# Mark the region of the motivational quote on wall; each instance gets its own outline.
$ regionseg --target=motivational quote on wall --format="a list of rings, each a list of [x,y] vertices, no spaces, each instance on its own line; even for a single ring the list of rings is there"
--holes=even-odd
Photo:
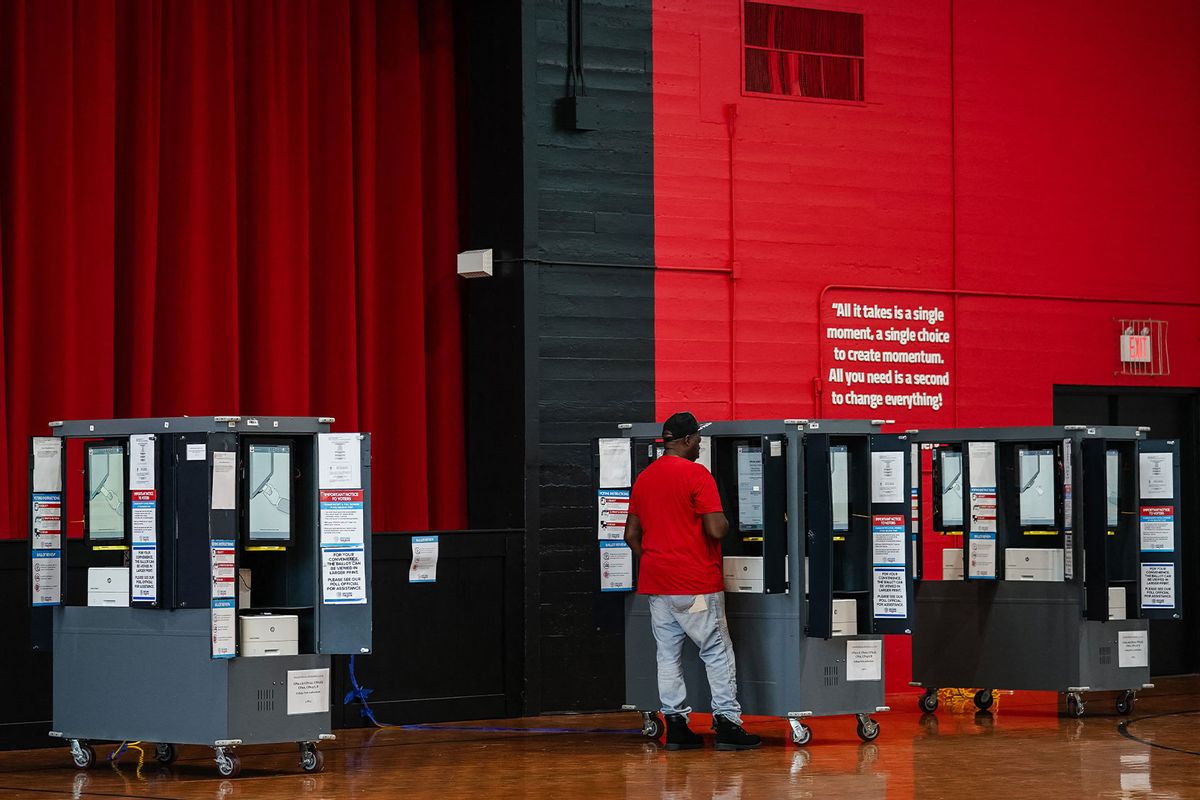
[[[954,360],[952,308],[948,298],[937,295],[847,292],[830,300],[822,312],[822,335],[826,368],[823,375],[828,410],[840,416],[870,410],[905,419],[938,420],[953,401]]]

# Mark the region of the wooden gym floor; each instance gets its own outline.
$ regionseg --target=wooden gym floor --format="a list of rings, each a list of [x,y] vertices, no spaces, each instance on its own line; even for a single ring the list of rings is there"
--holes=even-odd
[[[615,713],[344,731],[325,747],[325,772],[311,775],[300,772],[294,746],[241,747],[242,777],[228,781],[217,776],[209,749],[183,746],[176,764],[164,768],[153,761],[153,746],[139,770],[136,751],[124,752],[114,769],[107,760],[112,746],[97,746],[99,767],[75,771],[65,747],[0,753],[0,797],[21,800],[53,798],[239,798],[303,800],[364,797],[633,799],[726,800],[766,798],[971,798],[1119,798],[1129,800],[1200,798],[1200,678],[1160,681],[1158,689],[1142,694],[1131,718],[1116,717],[1110,694],[1091,695],[1084,719],[1060,717],[1057,698],[1048,692],[1001,695],[994,713],[977,713],[944,702],[935,716],[918,713],[915,694],[890,697],[896,711],[877,715],[883,731],[873,744],[859,743],[852,717],[813,719],[813,740],[802,749],[791,744],[783,721],[756,717],[747,726],[767,738],[761,750],[737,753],[703,750],[669,753],[639,735],[637,714]],[[692,728],[707,732],[708,718],[695,715]]]

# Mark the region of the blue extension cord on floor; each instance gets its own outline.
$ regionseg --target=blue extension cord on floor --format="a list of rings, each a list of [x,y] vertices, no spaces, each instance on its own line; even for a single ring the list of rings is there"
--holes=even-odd
[[[549,734],[562,733],[592,733],[635,734],[640,733],[640,729],[578,728],[534,728],[475,726],[454,726],[421,724],[397,725],[378,722],[366,698],[375,690],[362,686],[357,679],[355,669],[355,656],[351,654],[349,662],[349,672],[352,688],[345,696],[343,703],[348,705],[356,700],[360,705],[360,715],[379,728],[398,728],[408,730],[455,730],[481,732],[505,732]]]

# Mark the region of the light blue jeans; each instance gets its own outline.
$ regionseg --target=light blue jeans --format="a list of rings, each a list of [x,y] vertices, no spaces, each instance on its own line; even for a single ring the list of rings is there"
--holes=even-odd
[[[657,645],[657,681],[663,713],[688,715],[693,710],[685,705],[687,693],[682,668],[682,651],[685,636],[696,644],[707,672],[711,694],[713,715],[721,714],[741,725],[741,708],[736,699],[736,673],[734,652],[725,615],[724,592],[701,595],[649,595],[652,629]]]

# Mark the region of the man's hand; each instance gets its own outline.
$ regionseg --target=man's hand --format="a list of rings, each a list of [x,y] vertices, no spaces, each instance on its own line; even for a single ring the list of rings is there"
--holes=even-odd
[[[727,518],[723,512],[714,512],[701,515],[703,529],[705,534],[711,538],[717,540],[721,540],[727,535],[729,527]]]
[[[635,556],[640,559],[642,555],[642,529],[639,518],[634,514],[630,513],[627,517],[624,536],[624,540],[630,548]]]

